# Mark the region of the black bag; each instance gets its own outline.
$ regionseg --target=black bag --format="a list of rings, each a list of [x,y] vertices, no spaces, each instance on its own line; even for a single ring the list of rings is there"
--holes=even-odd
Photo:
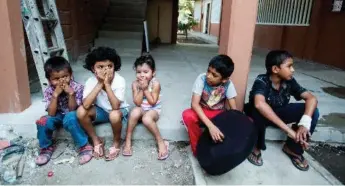
[[[245,160],[250,154],[257,140],[257,130],[254,124],[247,116],[240,112],[235,110],[229,110],[231,111],[226,111],[213,118],[212,121],[219,129],[223,133],[225,137],[222,143],[214,143],[211,137],[207,128],[203,133],[200,138],[197,145],[197,158],[201,166],[208,174],[213,175],[218,175],[223,174],[229,171],[234,168]]]

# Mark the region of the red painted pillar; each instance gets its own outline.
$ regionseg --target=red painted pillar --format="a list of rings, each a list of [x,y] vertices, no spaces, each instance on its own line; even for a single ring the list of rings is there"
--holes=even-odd
[[[1,25],[0,34],[0,39],[1,43],[0,50],[0,60],[1,64],[0,69],[0,113],[5,113],[20,112],[29,107],[31,100],[27,67],[24,38],[23,26],[21,18],[20,1],[18,0],[0,0],[0,21]]]
[[[222,4],[222,16],[221,21],[220,42],[219,53],[229,55],[233,60],[235,64],[235,70],[231,78],[235,85],[238,95],[236,101],[239,108],[242,109],[244,101],[247,84],[247,81],[250,68],[250,64],[252,53],[254,34],[256,22],[257,12],[258,0],[224,0]]]

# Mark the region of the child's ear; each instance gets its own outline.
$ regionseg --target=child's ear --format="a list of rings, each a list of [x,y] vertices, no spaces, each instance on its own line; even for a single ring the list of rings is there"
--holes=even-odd
[[[230,79],[230,77],[223,79],[222,82],[223,84],[229,81]]]
[[[153,74],[154,78],[156,75],[156,71],[154,71]]]
[[[280,69],[278,66],[274,65],[273,67],[272,65],[272,72],[275,73],[279,73]]]

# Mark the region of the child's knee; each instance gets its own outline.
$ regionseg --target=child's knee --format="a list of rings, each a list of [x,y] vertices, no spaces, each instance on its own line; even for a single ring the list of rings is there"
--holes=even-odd
[[[130,118],[140,119],[139,118],[141,117],[142,113],[142,109],[139,107],[135,107],[130,113]]]
[[[67,113],[64,118],[63,121],[63,126],[64,128],[73,126],[79,124],[78,121],[77,117],[77,113],[74,111]]]
[[[194,110],[190,109],[186,109],[188,110],[183,111],[182,115],[183,121],[185,124],[191,122],[197,122],[199,118],[198,117],[196,113],[195,114]]]
[[[152,117],[148,115],[144,115],[142,119],[142,123],[145,125],[149,125],[153,122],[153,118]]]
[[[78,119],[82,119],[88,117],[88,112],[90,111],[86,110],[83,106],[81,106],[77,109],[76,114],[76,115]]]
[[[122,112],[119,110],[112,110],[109,114],[109,119],[111,123],[117,123],[117,122],[121,121],[122,117]]]

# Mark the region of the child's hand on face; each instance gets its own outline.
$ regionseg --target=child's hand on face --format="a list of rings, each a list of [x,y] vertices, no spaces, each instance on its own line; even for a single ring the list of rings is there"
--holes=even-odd
[[[66,83],[65,82],[62,86],[64,92],[68,94],[69,95],[73,95],[74,94],[74,90]]]
[[[111,83],[113,79],[113,71],[112,73],[111,69],[106,69],[105,72],[104,84],[107,85],[111,85]]]
[[[148,81],[145,79],[139,79],[138,81],[140,89],[142,90],[146,90],[148,87]]]
[[[63,92],[62,82],[61,79],[55,88],[55,92],[54,90],[53,96],[56,98]]]
[[[104,80],[105,78],[104,73],[105,75],[104,71],[97,71],[99,72],[95,71],[95,75],[99,83],[104,84]]]

